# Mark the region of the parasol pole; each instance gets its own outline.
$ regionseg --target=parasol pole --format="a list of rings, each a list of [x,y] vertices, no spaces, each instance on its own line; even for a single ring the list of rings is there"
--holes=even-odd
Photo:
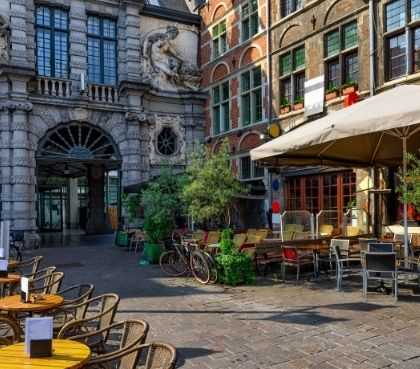
[[[404,254],[406,261],[409,255],[408,234],[408,206],[406,198],[407,186],[406,180],[407,172],[407,160],[406,156],[407,152],[407,137],[403,135],[402,139],[403,143],[403,176],[404,180],[403,185],[403,191],[404,195],[403,204],[404,237]]]

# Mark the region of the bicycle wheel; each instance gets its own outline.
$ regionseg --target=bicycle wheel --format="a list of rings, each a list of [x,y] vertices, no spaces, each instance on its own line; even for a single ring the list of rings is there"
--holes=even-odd
[[[203,284],[206,284],[210,282],[211,274],[208,259],[201,251],[194,250],[191,255],[190,262],[191,271],[194,277],[197,281]]]
[[[214,258],[211,254],[205,253],[207,257],[210,270],[210,278],[209,282],[210,284],[214,284],[217,282],[218,278],[218,271],[216,262]]]
[[[185,262],[175,250],[171,250],[161,254],[159,262],[161,269],[167,274],[171,276],[181,276],[187,273],[188,269],[188,265]]]

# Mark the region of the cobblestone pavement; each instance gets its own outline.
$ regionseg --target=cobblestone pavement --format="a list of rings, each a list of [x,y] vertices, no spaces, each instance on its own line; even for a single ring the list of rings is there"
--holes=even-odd
[[[268,368],[285,369],[345,369],[349,368],[368,369],[384,368],[401,369],[420,369],[420,298],[407,291],[396,305],[389,296],[372,295],[368,303],[364,303],[360,291],[360,281],[355,281],[356,286],[344,292],[337,293],[332,282],[312,283],[275,283],[267,280],[258,282],[258,286],[225,289],[219,286],[200,286],[187,278],[166,278],[156,266],[138,267],[138,256],[108,245],[104,244],[90,247],[77,247],[42,249],[38,252],[47,256],[43,264],[54,264],[65,273],[65,285],[80,282],[88,282],[96,284],[96,293],[117,292],[122,298],[117,319],[130,318],[146,319],[152,325],[149,340],[168,341],[177,347],[179,354],[178,366],[182,368],[213,369],[264,369]]]

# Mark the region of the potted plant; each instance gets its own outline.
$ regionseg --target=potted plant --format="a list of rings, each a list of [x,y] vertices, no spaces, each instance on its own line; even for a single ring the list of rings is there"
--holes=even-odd
[[[304,108],[304,101],[302,97],[297,97],[294,102],[293,106],[293,110],[300,110]]]
[[[219,271],[219,280],[223,283],[228,285],[235,286],[241,283],[250,284],[254,283],[256,278],[252,260],[250,255],[240,252],[235,246],[233,240],[233,232],[229,229],[225,229],[222,233],[219,252],[216,256],[216,260]]]
[[[326,91],[326,95],[325,97],[326,101],[329,101],[334,99],[338,97],[339,93],[339,91],[337,87],[331,87]]]
[[[280,113],[282,114],[286,114],[290,112],[291,110],[291,105],[288,99],[284,98],[281,100],[280,109]]]
[[[353,81],[349,81],[351,82],[345,83],[342,87],[342,91],[343,95],[347,95],[356,91],[357,91],[358,86],[357,82]]]

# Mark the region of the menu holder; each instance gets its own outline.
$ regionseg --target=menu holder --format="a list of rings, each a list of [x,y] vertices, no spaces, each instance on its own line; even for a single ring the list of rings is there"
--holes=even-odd
[[[29,279],[25,277],[22,277],[21,280],[21,301],[24,303],[28,303],[30,302],[29,285]]]
[[[0,260],[0,277],[2,278],[6,278],[8,275],[8,260]]]
[[[31,358],[37,358],[48,357],[52,356],[52,349],[53,327],[53,317],[43,317],[41,318],[27,318],[25,324],[25,350],[27,355]]]

